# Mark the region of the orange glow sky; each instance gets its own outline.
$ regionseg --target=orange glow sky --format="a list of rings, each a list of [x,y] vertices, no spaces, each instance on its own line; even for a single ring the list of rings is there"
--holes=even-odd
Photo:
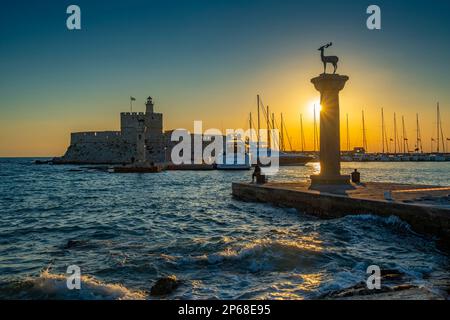
[[[194,120],[203,120],[205,128],[246,128],[249,111],[256,115],[256,95],[260,94],[263,101],[278,116],[282,111],[295,149],[300,147],[299,116],[303,114],[307,149],[313,149],[312,133],[313,123],[312,104],[320,98],[309,80],[323,72],[317,47],[332,40],[334,44],[326,53],[340,56],[339,73],[348,75],[350,79],[341,94],[341,147],[346,148],[345,115],[349,114],[351,147],[362,146],[361,110],[365,110],[368,144],[368,151],[381,151],[381,108],[384,108],[388,136],[392,136],[393,112],[397,113],[398,127],[404,115],[411,151],[415,143],[415,116],[419,112],[424,150],[430,151],[430,138],[436,136],[436,102],[440,102],[444,135],[450,137],[450,49],[448,45],[448,20],[444,8],[430,8],[425,2],[405,11],[399,3],[383,2],[384,25],[382,31],[368,31],[365,27],[365,4],[351,1],[338,8],[331,3],[325,10],[319,6],[288,1],[280,7],[275,1],[264,0],[266,6],[254,7],[251,1],[237,8],[234,2],[216,7],[211,3],[199,1],[197,9],[182,7],[178,16],[169,7],[151,8],[162,16],[157,22],[147,17],[141,7],[112,5],[111,12],[115,17],[100,15],[102,8],[83,1],[84,10],[90,13],[84,22],[90,27],[76,34],[60,28],[53,4],[35,8],[49,25],[34,24],[34,29],[18,18],[24,11],[20,6],[11,8],[7,17],[1,17],[7,24],[0,67],[3,75],[0,84],[0,156],[61,156],[70,142],[70,131],[120,130],[119,112],[129,111],[129,95],[136,96],[134,111],[144,111],[145,98],[150,95],[154,98],[156,111],[164,113],[164,129],[184,128],[192,129]],[[339,17],[339,21],[330,18],[319,28],[310,26],[324,17]],[[396,21],[415,20],[414,25],[403,25]],[[140,6],[149,6],[147,2],[138,1]],[[435,6],[449,6],[443,3]]]

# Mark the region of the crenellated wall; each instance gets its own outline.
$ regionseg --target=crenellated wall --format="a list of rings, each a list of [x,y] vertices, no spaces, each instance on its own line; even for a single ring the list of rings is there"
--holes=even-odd
[[[117,142],[121,140],[121,131],[95,131],[93,132],[79,132],[71,133],[71,145],[86,143],[98,143]]]
[[[139,120],[144,120],[145,122],[145,113],[141,112],[122,112],[120,115],[121,130],[122,138],[128,143],[136,143],[136,141],[138,125]]]
[[[165,162],[164,141],[162,133],[163,127],[163,116],[161,113],[147,112],[149,113],[135,112],[132,113],[128,112],[121,112],[121,132],[123,141],[130,144],[135,144],[137,140],[138,127],[139,121],[144,121],[146,128],[145,136],[146,154],[146,160],[157,162]]]

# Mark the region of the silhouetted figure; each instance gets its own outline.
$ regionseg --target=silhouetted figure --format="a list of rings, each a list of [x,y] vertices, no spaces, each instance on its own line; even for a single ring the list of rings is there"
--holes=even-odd
[[[355,169],[354,172],[351,173],[351,179],[353,183],[358,184],[360,183],[360,172],[357,171],[357,169]]]
[[[323,63],[324,69],[324,74],[326,74],[326,67],[327,63],[331,63],[333,65],[334,69],[334,70],[333,74],[335,74],[337,69],[337,64],[339,60],[340,59],[336,56],[325,56],[324,53],[324,49],[329,47],[332,46],[332,42],[329,43],[319,48],[318,50],[321,51],[321,59]]]
[[[264,184],[266,181],[266,176],[261,174],[261,168],[259,164],[256,164],[254,170],[253,174],[252,175],[252,183],[254,183],[256,177],[256,183],[259,184]]]
[[[254,183],[256,177],[257,180],[257,178],[261,173],[261,169],[259,165],[257,163],[254,168],[254,171],[252,175],[252,183]]]

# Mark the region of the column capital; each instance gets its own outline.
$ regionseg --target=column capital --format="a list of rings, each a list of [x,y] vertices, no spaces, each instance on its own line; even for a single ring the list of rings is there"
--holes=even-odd
[[[339,91],[343,89],[345,85],[346,81],[348,81],[349,77],[344,75],[334,74],[321,74],[321,75],[310,80],[315,85],[315,89],[322,93],[322,92],[329,91]]]

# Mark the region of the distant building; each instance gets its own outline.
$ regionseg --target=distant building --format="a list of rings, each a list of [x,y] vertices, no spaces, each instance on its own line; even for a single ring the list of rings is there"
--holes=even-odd
[[[166,138],[163,132],[163,114],[154,112],[154,105],[151,97],[147,98],[145,112],[122,112],[120,116],[120,131],[84,132],[79,132],[71,133],[71,139],[70,144],[64,156],[54,159],[55,163],[98,164],[111,164],[130,163],[145,160],[151,162],[158,163],[165,162],[166,153],[165,148],[166,142]]]
[[[152,98],[148,97],[146,103],[146,112],[122,112],[120,115],[120,131],[78,132],[71,133],[71,139],[70,144],[65,154],[61,157],[54,158],[53,162],[58,164],[114,164],[147,163],[161,164],[162,163],[170,164],[172,150],[180,141],[171,141],[174,130],[163,132],[163,114],[154,112],[154,104]],[[186,130],[190,137],[190,163],[197,163],[203,161],[203,152],[208,145],[215,139],[213,136],[201,135],[195,140],[196,134],[191,134]],[[200,141],[202,150],[200,155],[195,156],[194,141]],[[211,159],[205,160],[209,162],[219,156],[212,152]],[[223,143],[223,150],[225,150],[226,144],[226,137],[222,135]],[[181,131],[186,129],[177,129]]]

